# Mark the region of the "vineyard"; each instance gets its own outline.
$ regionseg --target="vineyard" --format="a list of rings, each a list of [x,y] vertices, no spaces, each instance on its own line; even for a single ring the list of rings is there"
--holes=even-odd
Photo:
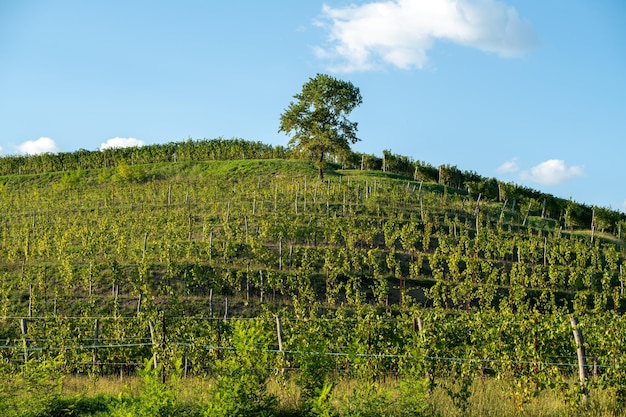
[[[515,190],[505,184],[491,184],[473,175],[466,184],[449,166],[438,170],[439,181],[431,181],[425,165],[386,153],[380,170],[368,169],[366,156],[337,164],[321,181],[312,165],[289,157],[287,150],[254,143],[221,140],[152,148],[150,157],[125,150],[89,153],[83,150],[65,157],[3,157],[0,196],[0,362],[4,376],[19,376],[28,387],[66,376],[95,378],[144,376],[148,387],[170,401],[163,409],[176,406],[171,387],[179,379],[205,378],[210,381],[210,400],[189,415],[277,415],[277,393],[267,391],[268,380],[294,383],[300,399],[299,409],[282,415],[359,415],[358,403],[372,412],[376,407],[396,415],[432,415],[429,399],[438,392],[460,413],[467,409],[479,381],[496,381],[520,414],[547,392],[571,412],[583,412],[605,393],[611,398],[605,415],[624,415],[626,399],[626,333],[623,265],[626,249],[621,234],[624,216],[551,198],[511,198]],[[114,403],[119,415],[139,415],[140,400]],[[362,384],[361,397],[355,392],[338,401],[340,380]],[[0,388],[0,404],[11,404],[17,384]]]

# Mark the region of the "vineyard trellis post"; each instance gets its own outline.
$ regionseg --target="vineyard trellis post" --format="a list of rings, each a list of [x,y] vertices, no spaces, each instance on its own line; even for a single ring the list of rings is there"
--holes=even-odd
[[[577,347],[577,355],[579,371],[579,377],[581,388],[581,393],[582,395],[581,400],[583,404],[586,404],[589,398],[588,390],[586,386],[587,372],[586,360],[585,355],[583,335],[578,322],[577,318],[571,316],[570,322],[573,332],[574,339]]]
[[[28,332],[28,320],[25,318],[21,318],[20,321],[20,328],[22,336],[23,351],[24,359],[24,363],[25,367],[28,362],[28,342],[27,338]]]
[[[151,340],[153,355],[153,366],[156,370],[158,364],[157,361],[157,357],[155,348],[156,344],[156,337],[155,332],[154,323],[151,319],[148,323],[149,327]]]
[[[413,328],[414,332],[417,332],[422,341],[423,345],[422,349],[428,349],[425,332],[424,331],[424,321],[421,316],[413,319]],[[425,376],[429,383],[429,389],[431,392],[434,387],[434,381],[435,377],[433,373],[429,372],[428,366],[425,366]]]
[[[214,289],[210,288],[209,293],[209,317],[213,318],[213,290]]]
[[[284,374],[286,370],[286,369],[285,365],[286,361],[285,351],[283,347],[283,340],[282,336],[283,336],[282,324],[280,315],[276,315],[277,336],[279,353],[280,353],[282,358],[282,362],[281,373]]]
[[[522,223],[522,226],[526,226],[526,223],[532,207],[532,201],[529,201],[529,206],[528,204],[527,210]]]
[[[99,326],[100,328],[99,319],[97,318],[95,319],[94,328],[93,350],[92,357],[92,370],[96,371],[95,370],[95,369],[97,365],[97,349],[99,338]]]

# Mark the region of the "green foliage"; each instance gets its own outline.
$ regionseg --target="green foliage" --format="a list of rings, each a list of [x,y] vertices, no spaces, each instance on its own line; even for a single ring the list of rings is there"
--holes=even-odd
[[[223,352],[223,356],[216,361],[214,370],[215,382],[211,394],[211,400],[204,413],[205,417],[229,417],[262,415],[273,408],[276,402],[276,398],[267,392],[267,383],[271,373],[271,368],[276,359],[272,353],[267,350],[269,342],[268,333],[264,331],[262,324],[254,320],[236,320],[233,326],[230,342],[231,350]]]
[[[147,359],[140,373],[142,380],[139,396],[128,393],[123,393],[118,396],[117,401],[112,402],[109,406],[110,415],[114,417],[140,417],[201,416],[201,408],[197,405],[185,404],[176,397],[180,386],[181,364],[180,360],[175,362],[169,376],[167,383],[162,383],[162,364],[153,369],[151,359]]]
[[[427,396],[424,381],[410,378],[396,384],[385,385],[381,384],[359,384],[337,402],[337,415],[344,417],[375,417],[396,416],[401,417],[422,416],[426,415],[427,405]]]
[[[315,162],[319,171],[319,179],[323,179],[323,171],[325,167],[327,154],[338,156],[347,157],[350,152],[350,144],[354,144],[359,140],[356,135],[357,129],[357,123],[349,121],[348,116],[351,111],[363,102],[358,88],[349,82],[339,80],[324,74],[318,74],[303,85],[301,93],[295,95],[296,102],[291,102],[280,118],[280,126],[279,130],[288,134],[295,132],[289,143],[292,147]]]
[[[124,162],[120,162],[117,167],[115,176],[114,177],[114,181],[120,182],[133,183],[141,182],[144,178],[144,175],[140,167],[128,165],[128,164]]]
[[[334,415],[333,408],[331,404],[332,392],[334,386],[332,382],[326,381],[322,386],[317,389],[317,396],[310,401],[310,405],[311,409],[310,411],[313,416],[324,417],[331,417]]]
[[[71,171],[63,173],[59,182],[55,184],[55,188],[60,189],[60,190],[74,188],[80,186],[84,175],[83,174],[82,170],[78,169],[78,170]]]

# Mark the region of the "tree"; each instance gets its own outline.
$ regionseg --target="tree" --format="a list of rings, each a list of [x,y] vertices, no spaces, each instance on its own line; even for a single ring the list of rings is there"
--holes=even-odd
[[[339,80],[324,74],[317,74],[315,78],[311,78],[303,85],[301,93],[294,96],[297,102],[291,102],[280,118],[280,125],[279,132],[283,132],[288,135],[294,131],[294,135],[289,142],[289,146],[295,149],[313,160],[318,168],[319,178],[323,180],[323,171],[326,165],[326,159],[329,154],[344,156],[350,153],[350,145],[360,140],[356,137],[357,123],[349,121],[348,116],[353,109],[362,103],[362,99],[359,89],[349,82]]]

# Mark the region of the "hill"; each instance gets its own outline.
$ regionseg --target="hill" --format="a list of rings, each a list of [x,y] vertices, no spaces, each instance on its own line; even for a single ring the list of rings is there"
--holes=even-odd
[[[498,377],[519,409],[547,389],[569,402],[581,389],[570,382],[577,363],[569,319],[579,318],[596,371],[595,385],[610,391],[619,405],[626,396],[624,317],[624,244],[621,234],[623,215],[596,207],[588,207],[447,166],[437,167],[386,151],[382,158],[357,153],[336,161],[321,182],[315,168],[287,150],[253,142],[220,139],[175,143],[139,148],[0,159],[0,280],[0,339],[7,341],[0,349],[0,367],[6,375],[23,375],[25,384],[62,375],[133,375],[147,362],[160,371],[147,371],[148,381],[172,364],[170,372],[210,376],[215,404],[237,407],[259,400],[263,409],[272,408],[265,395],[270,369],[295,369],[300,396],[323,407],[339,374],[363,383],[395,376],[411,381],[411,396],[423,403],[425,386],[444,391],[457,410],[466,410],[472,395],[470,385],[489,374]],[[369,391],[386,407],[398,395],[370,385]],[[0,390],[0,404],[14,404],[15,392]],[[294,415],[311,415],[308,401]],[[372,409],[365,396],[364,409]]]
[[[193,315],[207,308],[207,298],[231,297],[231,310],[250,315],[249,300],[263,296],[282,305],[295,297],[330,307],[360,296],[365,302],[388,306],[410,297],[423,304],[467,307],[486,297],[494,308],[512,292],[512,285],[522,285],[525,295],[517,303],[533,305],[542,293],[550,292],[571,310],[590,308],[611,309],[621,307],[613,292],[623,288],[621,266],[625,253],[620,231],[623,218],[607,226],[613,233],[577,228],[587,208],[549,196],[523,198],[531,191],[496,182],[496,200],[488,188],[493,181],[446,166],[435,171],[461,186],[454,188],[424,179],[432,176],[433,167],[385,152],[386,170],[341,169],[338,164],[323,183],[316,180],[314,168],[305,162],[286,158],[288,151],[253,142],[211,140],[91,153],[79,152],[68,155],[44,155],[22,159],[5,157],[1,166],[42,173],[0,176],[2,208],[1,272],[4,276],[0,316],[48,314],[54,311],[71,315],[112,313],[114,308],[127,315],[142,296],[142,308],[162,309],[171,295],[189,300],[181,304]],[[374,156],[352,155],[362,165],[375,165],[379,162]],[[45,171],[59,163],[84,167],[66,171]],[[209,160],[215,157],[253,156],[282,159],[241,159]],[[591,303],[595,293],[603,293],[601,305]],[[510,197],[518,195],[520,200],[502,199],[504,187]],[[461,295],[456,287],[470,285]],[[167,162],[138,163],[148,159]],[[472,187],[484,191],[469,193]]]

